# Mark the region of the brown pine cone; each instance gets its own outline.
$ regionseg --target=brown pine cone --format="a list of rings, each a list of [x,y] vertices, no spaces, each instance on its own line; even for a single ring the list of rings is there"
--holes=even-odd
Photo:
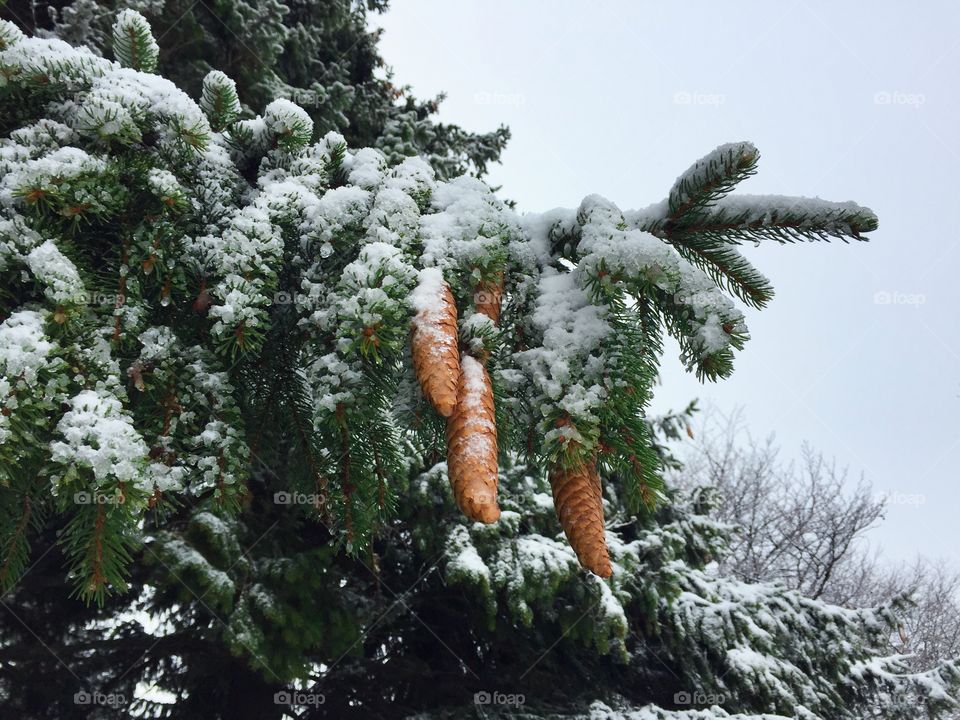
[[[461,359],[461,377],[455,409],[447,421],[446,430],[448,474],[457,504],[469,519],[486,523],[494,522],[501,516],[497,501],[498,476],[497,453],[497,436],[492,385],[484,365],[466,353]]]
[[[475,306],[477,311],[486,315],[496,324],[498,323],[501,311],[501,307],[504,281],[502,271],[492,280],[482,281],[476,285],[474,294],[475,300]]]
[[[601,577],[609,577],[613,572],[606,543],[601,485],[595,459],[589,459],[576,469],[564,469],[556,465],[551,469],[550,478],[556,513],[563,529],[582,566]]]
[[[454,298],[449,286],[443,279],[439,270],[429,269],[422,272],[420,282],[412,297],[414,307],[417,312],[412,323],[411,346],[413,365],[421,388],[426,398],[441,416],[450,417],[456,403],[460,372],[458,341],[457,310]]]

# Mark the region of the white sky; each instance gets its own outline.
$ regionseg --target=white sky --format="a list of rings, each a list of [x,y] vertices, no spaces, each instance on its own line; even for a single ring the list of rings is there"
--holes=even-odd
[[[960,287],[955,175],[960,157],[957,133],[960,104],[960,3],[802,2],[672,3],[517,0],[394,0],[392,10],[378,21],[385,30],[381,50],[401,83],[410,83],[420,98],[447,91],[440,118],[477,131],[508,124],[514,136],[490,180],[525,211],[576,206],[587,193],[600,193],[627,210],[664,198],[677,174],[723,141],[752,140],[762,153],[758,175],[741,185],[742,192],[817,195],[830,200],[854,200],[877,211],[881,226],[868,243],[749,246],[744,252],[775,285],[776,297],[766,311],[746,313],[752,335],[730,380],[706,387],[684,373],[670,344],[654,410],[681,406],[695,396],[727,412],[741,405],[754,436],[774,432],[785,453],[795,456],[804,440],[898,500],[873,536],[891,559],[908,559],[918,552],[959,561],[957,511],[960,506]]]

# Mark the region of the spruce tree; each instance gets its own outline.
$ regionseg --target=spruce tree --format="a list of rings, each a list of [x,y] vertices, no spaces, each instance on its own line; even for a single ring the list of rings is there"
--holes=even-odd
[[[224,717],[370,717],[485,712],[483,693],[507,693],[532,713],[651,717],[934,717],[955,707],[956,662],[918,675],[884,652],[897,607],[844,611],[774,586],[736,583],[713,571],[729,530],[710,519],[710,494],[680,498],[666,489],[660,475],[683,418],[646,416],[665,332],[679,339],[684,366],[706,380],[725,378],[749,335],[735,300],[760,309],[773,297],[770,284],[737,249],[741,242],[859,238],[878,224],[872,212],[855,204],[731,193],[757,167],[758,151],[748,142],[724,144],[682,172],[664,202],[626,213],[597,195],[574,208],[518,215],[477,177],[458,173],[483,164],[462,136],[395,148],[396,105],[349,120],[354,130],[375,119],[373,147],[359,147],[327,124],[336,102],[307,110],[276,92],[278,79],[262,74],[236,78],[216,67],[179,87],[164,77],[165,53],[144,16],[128,8],[110,26],[110,59],[54,38],[28,37],[13,23],[0,24],[0,503],[0,579],[8,600],[0,676],[9,706],[30,717],[115,716]],[[68,577],[74,597],[50,596],[42,581]]]

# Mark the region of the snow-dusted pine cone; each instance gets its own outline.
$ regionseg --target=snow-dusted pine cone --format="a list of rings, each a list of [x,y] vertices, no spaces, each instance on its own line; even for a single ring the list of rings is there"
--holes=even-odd
[[[551,469],[550,478],[556,513],[563,529],[582,566],[601,577],[608,577],[613,573],[605,538],[604,514],[600,481],[595,460],[591,459],[574,469],[565,469],[555,466]]]
[[[487,371],[477,359],[465,354],[461,359],[461,377],[456,406],[446,425],[448,474],[457,504],[468,518],[485,523],[495,522],[501,516],[497,502],[498,472],[497,457],[497,436],[492,385]]]
[[[411,297],[416,314],[412,323],[411,346],[413,365],[421,388],[426,398],[441,416],[450,417],[456,404],[460,373],[460,364],[458,344],[457,308],[449,285],[445,282],[439,269],[429,268],[421,272],[419,283]]]

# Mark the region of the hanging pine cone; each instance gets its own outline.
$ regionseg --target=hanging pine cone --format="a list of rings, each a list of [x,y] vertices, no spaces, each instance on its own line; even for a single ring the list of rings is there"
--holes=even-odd
[[[209,292],[206,290],[206,280],[205,278],[201,280],[201,284],[197,295],[192,305],[194,311],[200,314],[205,314],[213,302]]]
[[[577,468],[567,470],[555,465],[551,470],[550,477],[556,513],[563,529],[582,566],[601,577],[608,577],[613,573],[605,538],[604,516],[600,481],[595,459],[589,459]]]
[[[504,276],[501,271],[494,280],[490,280],[482,281],[475,286],[475,305],[477,312],[487,315],[496,325],[499,321],[502,300]]]
[[[498,472],[497,459],[497,437],[492,386],[488,373],[481,363],[469,355],[461,357],[461,377],[456,406],[446,425],[448,474],[457,504],[468,518],[485,523],[495,522],[501,516],[497,503]]]
[[[420,282],[411,297],[416,313],[412,324],[411,345],[413,363],[416,375],[424,395],[441,416],[450,417],[456,403],[460,372],[458,340],[457,311],[455,301],[449,286],[438,269],[430,269],[422,271]]]

